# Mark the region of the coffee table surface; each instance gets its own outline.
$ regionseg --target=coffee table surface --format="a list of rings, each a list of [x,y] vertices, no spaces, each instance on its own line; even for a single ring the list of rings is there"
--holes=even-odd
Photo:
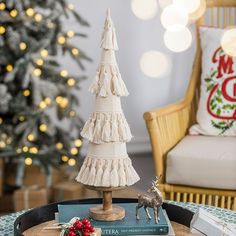
[[[167,201],[167,202],[187,209],[193,212],[195,212],[200,208],[202,208],[210,212],[221,219],[222,220],[228,223],[235,224],[236,224],[236,212],[234,211],[218,208],[217,208],[210,206],[196,204],[190,203],[186,203],[170,201]],[[16,219],[18,217],[26,211],[23,211],[19,212],[10,214],[0,217],[0,235],[4,236],[7,235],[13,235],[14,231],[14,222]],[[187,229],[182,229],[185,230]]]

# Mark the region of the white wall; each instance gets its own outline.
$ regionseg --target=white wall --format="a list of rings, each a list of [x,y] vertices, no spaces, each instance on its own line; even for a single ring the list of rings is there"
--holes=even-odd
[[[149,140],[145,125],[143,118],[143,113],[147,110],[165,105],[175,101],[183,97],[189,78],[193,55],[193,48],[181,54],[173,54],[164,46],[163,39],[163,34],[164,30],[160,24],[160,8],[157,16],[153,19],[148,21],[143,21],[135,17],[131,10],[130,4],[130,0],[101,0],[97,1],[91,0],[71,0],[70,2],[74,4],[81,15],[90,22],[91,26],[89,29],[83,28],[77,30],[88,33],[88,39],[80,39],[76,41],[77,45],[87,52],[87,54],[93,58],[94,62],[86,65],[86,69],[85,73],[91,78],[82,83],[82,89],[79,95],[81,103],[79,112],[85,121],[93,110],[93,105],[94,97],[86,91],[94,75],[99,62],[100,54],[100,39],[107,7],[111,8],[112,17],[116,27],[118,42],[120,50],[117,53],[117,59],[121,73],[130,93],[130,96],[122,99],[123,108],[127,119],[130,124],[134,138],[128,146],[129,151],[136,152],[146,151],[150,150]],[[170,57],[172,64],[172,70],[166,77],[155,79],[148,78],[140,70],[139,62],[142,54],[149,50],[158,50],[165,53]],[[71,22],[66,25],[66,29],[76,29],[75,23]],[[74,66],[68,60],[65,64],[78,73]]]

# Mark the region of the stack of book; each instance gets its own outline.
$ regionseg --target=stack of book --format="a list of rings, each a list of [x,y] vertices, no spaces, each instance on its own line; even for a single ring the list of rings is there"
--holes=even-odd
[[[160,221],[155,225],[154,219],[148,220],[144,209],[140,209],[139,212],[140,216],[140,220],[136,220],[135,212],[137,203],[129,203],[127,204],[120,204],[124,209],[125,207],[126,215],[123,220],[111,222],[95,221],[91,222],[94,227],[102,229],[102,236],[108,236],[115,235],[119,236],[140,235],[158,235],[175,236],[175,234],[167,215],[164,209],[160,209],[159,215]],[[84,205],[58,205],[59,218],[59,222],[62,223],[68,222],[74,217],[89,218],[89,209],[92,205],[82,204]]]

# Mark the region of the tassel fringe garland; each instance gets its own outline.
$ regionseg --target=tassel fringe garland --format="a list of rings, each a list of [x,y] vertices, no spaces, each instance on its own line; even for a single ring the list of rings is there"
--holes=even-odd
[[[119,70],[116,66],[112,65],[106,66],[102,65],[100,69],[98,70],[94,80],[93,82],[89,88],[89,92],[90,92],[99,96],[103,97],[107,97],[110,92],[114,95],[117,96],[127,96],[130,94],[129,93],[124,82],[121,77],[121,73],[120,75]],[[110,74],[111,78],[110,80],[109,76]]]
[[[114,187],[129,186],[134,184],[140,179],[138,175],[134,169],[131,160],[127,157],[128,158],[112,159],[100,159],[87,157],[85,160],[77,177],[76,176],[76,181],[81,182],[82,184],[100,187]]]
[[[83,137],[96,144],[99,144],[109,142],[128,142],[131,140],[132,136],[129,126],[123,114],[124,113],[96,113],[96,112],[91,115],[89,119],[85,124],[81,132],[82,137]]]

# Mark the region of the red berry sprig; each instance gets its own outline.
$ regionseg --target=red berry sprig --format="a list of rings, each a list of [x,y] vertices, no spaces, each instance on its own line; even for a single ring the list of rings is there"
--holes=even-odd
[[[88,236],[95,231],[94,227],[93,227],[88,219],[84,218],[81,222],[81,220],[76,220],[71,226],[64,228],[65,232],[64,236]]]

